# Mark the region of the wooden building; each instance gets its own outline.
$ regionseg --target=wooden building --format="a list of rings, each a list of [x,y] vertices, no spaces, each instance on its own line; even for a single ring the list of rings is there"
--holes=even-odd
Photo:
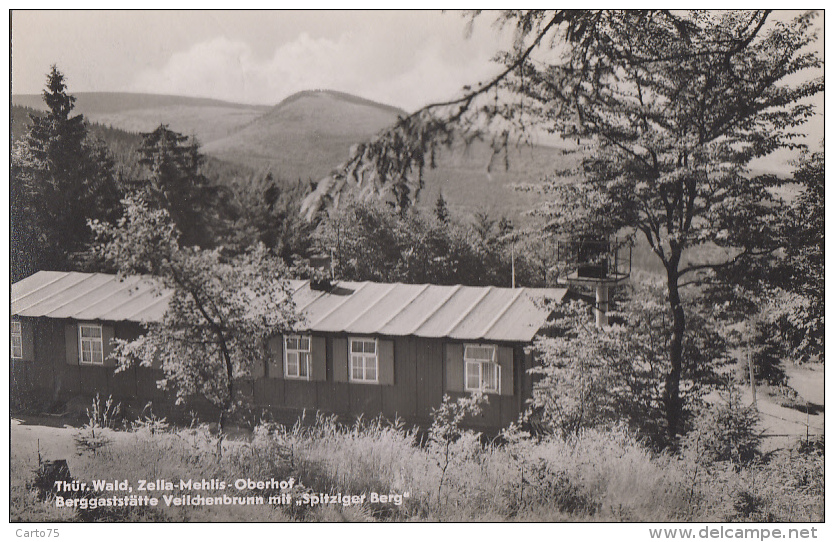
[[[266,409],[288,420],[306,410],[354,416],[401,418],[408,423],[429,424],[431,410],[440,404],[444,393],[454,397],[479,389],[488,395],[488,404],[473,425],[496,430],[516,419],[532,392],[532,380],[527,371],[535,362],[525,349],[550,315],[540,302],[546,299],[562,301],[567,290],[339,282],[326,290],[312,287],[309,281],[291,281],[295,303],[306,319],[304,327],[292,335],[273,337],[269,342],[269,356],[252,377],[239,383],[256,407]],[[114,361],[108,358],[111,338],[131,339],[142,333],[141,323],[161,319],[171,295],[145,277],[130,277],[120,282],[114,275],[55,272],[39,272],[12,285],[11,358],[12,394],[43,394],[57,401],[99,393],[133,405],[152,401],[156,413],[173,406],[173,393],[160,391],[155,384],[162,376],[161,368],[134,367],[116,374]]]

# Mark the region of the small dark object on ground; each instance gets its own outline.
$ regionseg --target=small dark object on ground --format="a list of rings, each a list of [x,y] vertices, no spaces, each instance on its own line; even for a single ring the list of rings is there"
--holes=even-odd
[[[63,459],[50,461],[43,461],[36,472],[35,478],[32,487],[37,490],[38,498],[43,501],[50,495],[54,495],[55,481],[62,481],[73,482],[69,469],[67,461]]]

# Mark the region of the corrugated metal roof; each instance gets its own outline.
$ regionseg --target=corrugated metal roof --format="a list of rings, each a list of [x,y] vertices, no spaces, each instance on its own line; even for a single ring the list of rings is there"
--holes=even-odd
[[[81,320],[128,321],[141,322],[162,319],[171,292],[158,287],[152,278],[144,277],[128,277],[120,281],[115,275],[41,271],[12,285],[11,302],[12,315],[39,317],[68,318]]]
[[[291,287],[297,307],[306,317],[305,330],[317,332],[335,332],[359,335],[414,336],[420,337],[519,342],[529,342],[545,322],[549,312],[539,302],[546,298],[560,302],[566,293],[564,288],[541,289],[395,284],[339,281],[330,292],[311,290],[309,281],[291,280]],[[172,292],[157,287],[151,277],[129,277],[120,281],[115,275],[41,271],[12,285],[12,315],[30,317],[70,318],[80,320],[124,321],[143,322],[161,319]]]

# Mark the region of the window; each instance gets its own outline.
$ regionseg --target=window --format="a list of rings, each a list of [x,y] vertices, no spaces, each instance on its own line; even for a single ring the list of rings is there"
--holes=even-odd
[[[285,336],[285,354],[284,375],[288,378],[296,378],[309,380],[310,369],[311,341],[309,336],[304,336],[294,335],[292,336]]]
[[[103,365],[103,351],[102,328],[100,325],[90,324],[79,324],[79,345],[80,363],[86,364]]]
[[[11,359],[23,359],[23,354],[22,327],[20,321],[11,321]]]
[[[489,345],[465,345],[464,355],[465,367],[465,391],[478,391],[488,393],[500,393],[501,367],[496,361],[496,347]]]
[[[350,381],[356,382],[378,383],[378,368],[377,345],[376,339],[356,338],[350,339]]]

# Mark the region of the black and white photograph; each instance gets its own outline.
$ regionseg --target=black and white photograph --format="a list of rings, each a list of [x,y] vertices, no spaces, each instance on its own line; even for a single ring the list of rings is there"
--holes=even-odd
[[[821,539],[825,533],[824,344],[824,10],[573,9],[535,10],[10,10],[9,15],[9,533],[15,537],[76,538],[73,524],[108,523],[116,536],[151,524],[370,523],[547,523],[548,537],[625,536],[631,539]]]

